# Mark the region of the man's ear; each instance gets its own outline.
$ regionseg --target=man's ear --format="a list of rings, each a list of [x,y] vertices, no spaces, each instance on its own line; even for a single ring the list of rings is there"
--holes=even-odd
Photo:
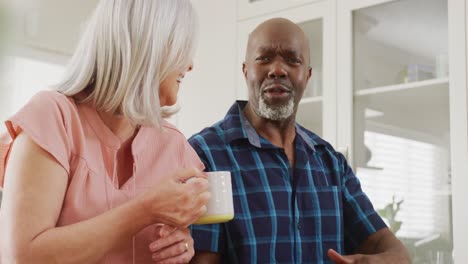
[[[311,78],[312,74],[312,67],[310,66],[308,67],[307,80],[309,80]]]
[[[247,78],[247,71],[245,62],[243,62],[242,65],[242,71],[245,78],[246,80]]]

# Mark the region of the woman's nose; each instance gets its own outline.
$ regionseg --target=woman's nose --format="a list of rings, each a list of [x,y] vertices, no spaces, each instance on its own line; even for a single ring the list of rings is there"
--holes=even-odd
[[[188,66],[187,71],[187,72],[192,71],[194,66],[193,65],[193,61],[191,60]]]

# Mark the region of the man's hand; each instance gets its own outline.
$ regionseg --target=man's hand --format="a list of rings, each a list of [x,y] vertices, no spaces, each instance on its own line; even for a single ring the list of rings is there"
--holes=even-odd
[[[399,256],[388,253],[373,254],[371,255],[364,254],[342,255],[330,248],[327,253],[329,257],[334,263],[339,264],[352,264],[367,263],[378,264],[383,263],[381,264],[390,263],[407,263],[405,259],[404,259]]]
[[[371,255],[356,254],[352,255],[342,255],[332,249],[329,249],[327,253],[329,257],[334,263],[339,264],[345,264],[366,263],[377,263],[379,262],[371,261]]]

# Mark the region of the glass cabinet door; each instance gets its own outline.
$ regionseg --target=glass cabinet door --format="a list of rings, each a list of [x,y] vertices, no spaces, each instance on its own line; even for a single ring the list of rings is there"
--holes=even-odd
[[[335,124],[336,120],[335,116],[336,112],[334,81],[330,78],[334,65],[334,61],[332,55],[335,46],[332,33],[333,27],[333,23],[331,15],[333,11],[333,7],[330,2],[322,1],[295,8],[290,9],[257,18],[244,21],[239,23],[239,58],[238,65],[241,65],[245,56],[245,49],[249,32],[262,22],[274,17],[285,17],[295,22],[302,28],[309,38],[311,57],[312,75],[299,107],[297,115],[297,121],[303,126],[317,134],[324,137],[333,144],[335,142],[336,132]],[[237,85],[238,89],[237,97],[241,99],[247,99],[247,90],[242,72],[239,69],[238,76],[238,81]],[[261,1],[270,2],[267,0],[261,0]],[[327,90],[322,88],[327,86]],[[326,118],[329,116],[334,118]]]
[[[449,77],[450,73],[448,51],[448,0],[399,0],[382,2],[378,4],[355,9],[350,11],[352,25],[351,32],[352,133],[352,152],[354,169],[365,191],[388,226],[407,247],[411,254],[414,263],[453,263],[451,168],[450,146]]]
[[[311,78],[305,91],[298,110],[297,117],[297,122],[306,128],[321,136],[323,136],[323,90],[323,19],[316,19],[299,23],[300,26],[309,37],[310,45],[312,74]]]

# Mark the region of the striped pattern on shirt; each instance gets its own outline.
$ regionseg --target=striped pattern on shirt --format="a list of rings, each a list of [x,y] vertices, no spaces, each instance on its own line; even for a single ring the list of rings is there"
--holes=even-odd
[[[191,137],[189,141],[205,165],[207,171],[231,170],[234,201],[235,218],[230,222],[211,225],[193,225],[192,232],[196,249],[223,253],[223,263],[331,263],[327,255],[327,250],[331,248],[345,255],[354,252],[359,244],[385,225],[374,209],[367,196],[362,192],[359,181],[342,155],[334,150],[331,145],[313,133],[296,124],[295,151],[295,166],[292,168],[283,149],[275,146],[259,135],[243,115],[242,110],[247,103],[243,101],[238,101],[232,106],[223,120]]]

